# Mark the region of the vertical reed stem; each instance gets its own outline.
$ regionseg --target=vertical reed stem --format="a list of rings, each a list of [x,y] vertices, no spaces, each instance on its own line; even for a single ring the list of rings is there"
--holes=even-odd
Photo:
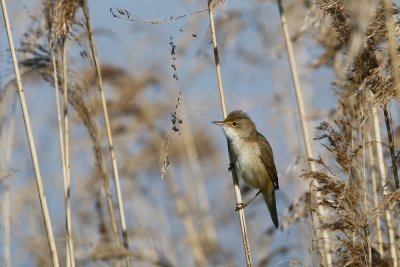
[[[363,168],[362,175],[362,191],[363,197],[364,219],[364,231],[367,243],[367,249],[368,259],[365,259],[368,266],[372,267],[372,259],[371,244],[371,240],[369,228],[368,217],[369,213],[368,206],[367,185],[366,170],[365,139],[366,138],[365,133],[365,129],[363,128],[361,129],[362,133],[362,164]]]
[[[66,48],[66,39],[61,46],[62,60],[63,82],[63,95],[64,97],[63,101],[64,109],[64,133],[65,153],[64,157],[65,163],[65,185],[64,189],[66,210],[67,239],[67,243],[69,256],[69,263],[71,267],[75,266],[74,252],[72,232],[71,213],[71,196],[70,192],[71,186],[70,167],[69,136],[69,129],[68,106],[68,78]]]
[[[66,266],[71,266],[71,255],[70,250],[71,244],[69,243],[73,240],[69,238],[73,234],[70,232],[71,228],[68,224],[69,218],[67,205],[68,197],[67,190],[68,192],[67,185],[67,177],[66,172],[64,144],[63,132],[61,115],[61,111],[59,97],[59,88],[58,81],[57,66],[55,54],[55,49],[52,43],[50,44],[51,50],[51,57],[53,69],[54,89],[55,93],[55,97],[57,116],[57,121],[59,136],[59,141],[61,158],[64,189],[65,212],[66,242]]]
[[[368,149],[369,155],[369,159],[368,157],[370,168],[371,166],[371,180],[372,184],[373,200],[373,207],[375,211],[376,209],[375,224],[378,247],[378,251],[380,255],[384,255],[383,245],[382,230],[381,223],[379,206],[378,193],[380,189],[377,184],[376,169],[374,160],[375,156],[372,145],[371,147],[370,145]],[[372,130],[368,128],[367,139],[369,143],[372,140],[370,131]]]
[[[184,199],[180,194],[177,185],[176,177],[174,172],[172,168],[170,170],[171,175],[168,177],[167,182],[168,188],[173,198],[179,215],[185,228],[186,233],[188,238],[189,245],[190,245],[194,254],[194,258],[196,265],[200,267],[203,266],[207,266],[207,258],[206,258],[202,247],[200,241],[199,236],[197,232],[192,219],[189,215],[189,210],[186,203]]]
[[[390,0],[382,0],[385,12],[386,18],[386,27],[388,34],[388,45],[391,62],[391,65],[393,73],[394,82],[394,86],[396,90],[396,94],[399,102],[400,102],[400,79],[399,64],[395,33],[396,29],[393,16],[392,1]]]
[[[209,4],[209,12],[210,26],[212,38],[213,47],[214,51],[215,63],[219,89],[220,99],[223,117],[225,118],[227,115],[225,102],[224,91],[222,83],[222,77],[220,68],[220,64],[218,50],[216,36],[214,18],[213,9]],[[250,247],[246,225],[244,211],[243,209],[238,211],[240,221],[243,243],[247,266],[252,266],[252,261],[251,256]],[[232,173],[235,195],[237,203],[241,203],[243,202],[240,191],[238,178],[235,169],[233,169]],[[233,158],[234,158],[233,154],[231,151],[229,141],[228,146],[229,156],[230,162],[234,162]]]
[[[379,119],[375,108],[373,108],[373,115],[374,129],[376,141],[377,155],[379,164],[379,168],[381,179],[381,186],[383,191],[383,195],[387,195],[387,176],[385,168],[385,164],[383,156],[382,141],[379,124]],[[389,211],[390,210],[385,210],[385,218],[386,220],[389,239],[390,253],[393,263],[393,267],[398,267],[397,256],[397,250],[395,240],[395,236],[393,224],[393,219]]]
[[[312,151],[310,141],[311,139],[309,131],[306,120],[306,114],[304,106],[302,92],[298,76],[296,62],[293,49],[291,40],[289,34],[285,13],[283,7],[281,0],[277,0],[277,3],[280,14],[281,24],[282,30],[284,35],[285,43],[287,50],[291,73],[293,85],[294,86],[300,121],[303,137],[304,144],[307,158],[312,158]],[[327,232],[322,230],[321,232],[317,231],[317,239],[321,243],[322,247],[322,254],[325,258],[325,266],[332,266],[332,259],[330,249],[329,241],[329,236]],[[316,168],[314,162],[308,160],[308,166],[311,171],[316,171]],[[318,213],[318,219],[324,213],[324,209],[321,205],[317,205]],[[320,200],[320,195],[319,191],[315,191],[315,198],[317,202],[319,198]],[[314,180],[314,187],[318,187],[318,181]],[[322,234],[322,241],[318,236]],[[315,229],[319,229],[315,224],[314,226]]]
[[[11,267],[11,250],[10,227],[11,216],[10,209],[10,191],[8,186],[7,181],[3,180],[4,181],[0,181],[0,185],[3,189],[3,197],[0,206],[4,207],[2,208],[3,222],[3,243],[4,263],[5,267]],[[10,165],[13,148],[15,128],[15,116],[13,116],[7,124],[8,125],[2,124],[5,139],[5,143],[2,147],[2,156],[0,156],[0,169],[6,170],[9,169]],[[0,113],[2,112],[0,109]]]
[[[217,236],[215,226],[211,216],[210,215],[210,205],[208,196],[207,191],[205,187],[204,178],[197,149],[195,145],[193,134],[190,123],[188,122],[183,135],[186,153],[186,157],[188,161],[193,174],[196,177],[195,182],[195,188],[198,202],[200,207],[200,211],[202,215],[204,221],[205,235],[209,241],[214,245],[217,241]]]
[[[394,146],[394,142],[393,133],[391,125],[391,117],[388,111],[386,106],[384,106],[383,109],[384,113],[385,123],[387,131],[389,146],[389,148],[391,156],[392,164],[392,168],[395,184],[396,191],[398,188],[399,190],[399,184],[398,171]]]
[[[29,114],[24,93],[16,55],[7,10],[5,0],[1,0],[1,4],[8,40],[9,45],[15,73],[17,85],[17,91],[19,96],[22,113],[30,151],[36,181],[39,198],[40,202],[47,235],[48,243],[53,265],[55,267],[59,266],[57,251],[48,208],[42,179],[35,145],[29,117]]]
[[[97,53],[96,45],[94,40],[93,33],[90,21],[90,16],[88,8],[87,1],[85,0],[84,3],[84,12],[86,19],[86,25],[88,33],[92,55],[93,60],[95,67],[98,79],[98,87],[100,94],[105,122],[111,160],[112,160],[112,165],[113,173],[117,196],[118,206],[120,217],[121,228],[122,230],[123,244],[125,249],[129,250],[129,244],[125,216],[123,200],[121,192],[119,174],[118,170],[116,157],[114,149],[111,128],[109,118],[108,110],[105,97],[102,77],[100,65],[98,58]],[[127,267],[131,266],[129,257],[127,257]]]
[[[10,246],[11,242],[10,237],[10,195],[9,190],[4,181],[4,189],[2,201],[1,205],[3,209],[2,208],[3,222],[3,245],[4,261],[5,267],[11,267],[11,251]]]

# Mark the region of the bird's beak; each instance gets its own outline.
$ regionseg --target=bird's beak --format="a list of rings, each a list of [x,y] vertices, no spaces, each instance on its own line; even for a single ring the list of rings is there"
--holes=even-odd
[[[225,125],[224,124],[223,121],[212,121],[211,123],[221,126]]]

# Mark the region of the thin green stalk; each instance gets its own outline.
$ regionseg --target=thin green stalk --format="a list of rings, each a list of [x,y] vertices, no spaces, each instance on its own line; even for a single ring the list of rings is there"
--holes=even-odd
[[[14,45],[9,21],[5,0],[1,0],[1,4],[8,40],[16,78],[17,86],[17,91],[19,96],[22,113],[30,151],[36,181],[39,198],[40,202],[47,235],[48,243],[49,248],[52,260],[53,267],[58,267],[59,263],[58,258],[55,241],[53,232],[46,198],[42,179],[35,145],[29,117],[29,114],[24,93],[20,74]]]
[[[120,185],[119,173],[118,170],[116,157],[113,144],[113,140],[112,135],[107,106],[105,97],[102,77],[101,70],[98,58],[97,53],[96,45],[94,39],[90,21],[90,16],[86,0],[85,1],[84,12],[86,19],[86,25],[93,59],[98,78],[98,88],[100,93],[107,134],[111,159],[112,161],[112,166],[115,185],[119,210],[121,227],[123,240],[123,244],[125,249],[129,250],[129,244],[125,216],[123,200]],[[127,267],[131,266],[129,257],[127,257]]]
[[[281,0],[277,0],[278,10],[279,8],[282,29],[284,36],[286,46],[291,70],[291,74],[295,92],[301,127],[303,136],[304,146],[306,151],[306,155],[307,159],[312,158],[312,152],[310,140],[312,140],[308,127],[306,119],[306,115],[300,83],[298,76],[296,62],[292,44],[289,34],[285,13],[283,7]],[[332,266],[332,258],[330,250],[331,250],[329,242],[329,234],[325,231],[319,230],[318,224],[319,224],[322,214],[324,214],[324,210],[322,206],[317,204],[318,214],[318,221],[313,220],[314,224],[314,229],[316,229],[317,239],[322,249],[322,253],[326,266]],[[311,171],[316,171],[315,163],[312,161],[308,161],[308,166]],[[314,197],[316,200],[320,199],[320,192],[316,190]],[[313,183],[314,187],[319,188],[318,181],[314,180]],[[318,238],[322,234],[322,239]]]
[[[209,12],[210,26],[214,53],[216,70],[218,82],[219,91],[222,113],[224,118],[227,116],[224,93],[219,57],[216,36],[213,7],[209,4]],[[247,229],[245,220],[244,209],[238,211],[241,228],[242,237],[247,266],[252,266],[252,262],[249,242],[248,237]],[[237,203],[243,203],[242,197],[240,191],[238,177],[234,168],[232,173],[235,195]],[[228,149],[230,162],[234,162],[234,157],[232,151],[231,152],[229,141],[228,143]]]

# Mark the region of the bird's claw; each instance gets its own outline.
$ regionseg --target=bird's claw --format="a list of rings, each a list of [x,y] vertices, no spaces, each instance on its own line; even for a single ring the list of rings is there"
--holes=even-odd
[[[257,194],[250,200],[244,203],[236,203],[236,206],[235,211],[238,211],[243,209],[249,205],[261,192],[262,194],[262,192],[260,189]]]
[[[229,170],[231,172],[233,168],[234,168],[233,163],[230,163],[228,168],[228,172]]]
[[[239,211],[245,208],[248,204],[249,203],[236,203],[236,206],[235,211]]]

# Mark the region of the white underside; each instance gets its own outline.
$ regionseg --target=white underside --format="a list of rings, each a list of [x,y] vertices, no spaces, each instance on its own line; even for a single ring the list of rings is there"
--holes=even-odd
[[[234,163],[234,167],[237,172],[238,176],[242,178],[247,184],[255,188],[261,189],[267,187],[267,179],[268,175],[266,171],[265,167],[260,158],[260,150],[258,144],[255,142],[246,143],[246,145],[244,145],[243,139],[236,135],[236,133],[229,128],[223,130],[230,141],[231,141],[232,149],[236,159]]]

